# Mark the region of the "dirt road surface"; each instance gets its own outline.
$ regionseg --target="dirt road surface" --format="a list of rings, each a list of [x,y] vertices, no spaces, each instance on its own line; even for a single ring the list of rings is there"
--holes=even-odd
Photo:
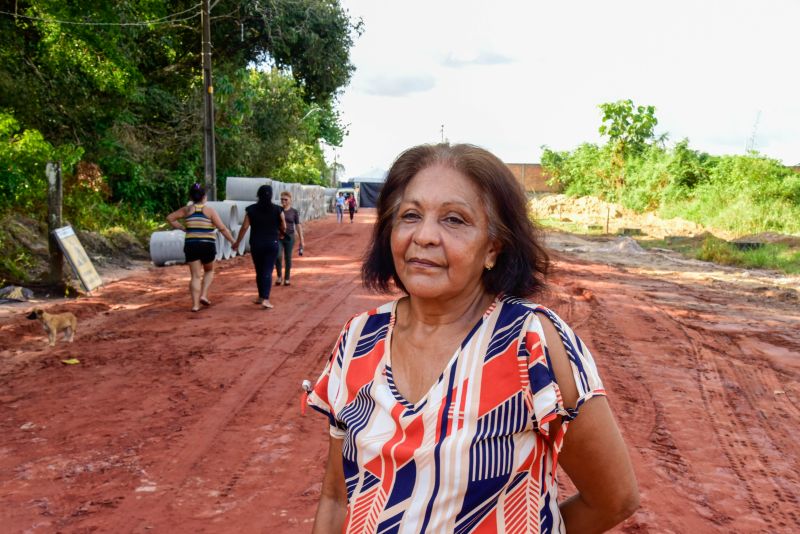
[[[0,319],[0,526],[2,532],[242,532],[299,533],[311,531],[327,446],[326,422],[313,411],[300,415],[300,381],[316,378],[343,323],[352,315],[388,299],[367,294],[359,284],[359,260],[375,214],[361,209],[354,224],[336,224],[333,217],[306,224],[306,257],[296,258],[291,286],[273,288],[274,311],[263,310],[254,304],[254,275],[249,256],[220,263],[208,310],[189,313],[187,267],[150,268],[104,286],[91,297],[46,304],[51,311],[72,311],[80,318],[75,343],[48,348],[39,325],[23,318],[28,306],[6,307]],[[800,532],[800,409],[800,308],[786,285],[744,285],[735,279],[720,280],[713,268],[676,263],[676,269],[615,262],[624,252],[593,256],[572,246],[558,256],[550,291],[540,299],[559,313],[579,332],[595,354],[614,409],[631,452],[642,493],[642,508],[615,532],[675,533]],[[563,251],[570,247],[555,237],[551,245]],[[81,363],[67,366],[60,361],[75,357]]]

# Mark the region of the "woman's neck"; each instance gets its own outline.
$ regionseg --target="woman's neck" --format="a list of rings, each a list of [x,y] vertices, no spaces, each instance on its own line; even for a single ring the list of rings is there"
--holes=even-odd
[[[471,326],[486,310],[494,299],[494,295],[485,291],[482,284],[478,284],[473,290],[450,299],[424,299],[410,296],[402,300],[399,306],[397,320],[410,327],[413,322],[420,326],[433,327],[459,326],[463,323]]]

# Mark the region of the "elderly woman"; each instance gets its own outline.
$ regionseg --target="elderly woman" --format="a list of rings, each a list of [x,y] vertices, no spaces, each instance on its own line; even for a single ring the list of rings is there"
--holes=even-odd
[[[216,255],[216,244],[215,229],[220,231],[229,242],[233,243],[234,239],[230,231],[224,224],[214,209],[206,204],[207,197],[204,187],[198,183],[194,183],[190,188],[189,193],[190,203],[169,214],[166,219],[173,228],[185,231],[184,250],[186,262],[189,266],[191,275],[190,286],[190,293],[192,301],[192,312],[200,311],[201,305],[209,306],[211,303],[208,297],[210,287],[214,277],[214,263]]]
[[[309,396],[309,404],[329,416],[331,445],[313,532],[603,532],[629,516],[638,505],[638,490],[627,452],[605,397],[605,392],[589,349],[553,311],[527,300],[541,288],[548,261],[527,214],[525,194],[505,165],[492,154],[472,145],[417,146],[400,155],[389,172],[377,205],[378,217],[362,272],[366,287],[388,293],[392,284],[405,296],[351,319],[345,326],[321,376]],[[558,498],[557,466],[561,465],[579,491],[565,501]]]
[[[279,248],[275,263],[277,275],[275,286],[283,285],[287,286],[291,285],[290,277],[291,273],[293,248],[295,241],[295,233],[299,238],[299,252],[302,256],[304,245],[304,236],[299,212],[292,205],[292,194],[288,190],[280,193],[280,200],[286,225],[284,236],[279,241]],[[282,256],[286,262],[282,262]],[[285,264],[285,270],[282,268]]]

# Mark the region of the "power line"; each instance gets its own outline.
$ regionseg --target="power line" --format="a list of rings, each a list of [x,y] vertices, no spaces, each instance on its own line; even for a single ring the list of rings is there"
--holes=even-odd
[[[0,14],[7,15],[28,20],[52,23],[57,23],[65,25],[88,26],[145,26],[161,24],[170,24],[178,22],[184,22],[200,16],[199,8],[201,4],[197,4],[187,9],[160,18],[147,21],[125,22],[81,22],[29,16],[0,10]],[[174,18],[194,10],[199,10],[194,14],[184,18]]]

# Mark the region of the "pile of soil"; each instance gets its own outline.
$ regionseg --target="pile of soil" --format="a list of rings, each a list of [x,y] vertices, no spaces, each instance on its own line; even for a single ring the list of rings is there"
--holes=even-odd
[[[0,255],[10,260],[10,264],[0,263],[0,285],[20,285],[30,287],[35,290],[44,290],[51,287],[47,281],[49,270],[49,254],[47,232],[47,224],[19,214],[10,214],[0,219]],[[133,236],[120,229],[113,229],[103,234],[75,228],[76,234],[90,259],[98,270],[120,268],[130,268],[138,261],[149,260],[149,254],[145,246]],[[65,260],[64,271],[69,286],[79,286],[76,280],[68,280],[74,275]]]
[[[679,218],[663,219],[652,213],[637,213],[618,204],[606,202],[595,197],[572,197],[562,194],[548,194],[532,198],[529,203],[532,211],[537,219],[548,219],[567,220],[579,223],[587,227],[598,226],[604,230],[608,227],[608,233],[619,233],[626,229],[637,229],[646,235],[658,238],[664,238],[668,236],[692,236],[705,232],[705,228],[693,222]],[[715,234],[725,237],[725,232],[714,231]]]

